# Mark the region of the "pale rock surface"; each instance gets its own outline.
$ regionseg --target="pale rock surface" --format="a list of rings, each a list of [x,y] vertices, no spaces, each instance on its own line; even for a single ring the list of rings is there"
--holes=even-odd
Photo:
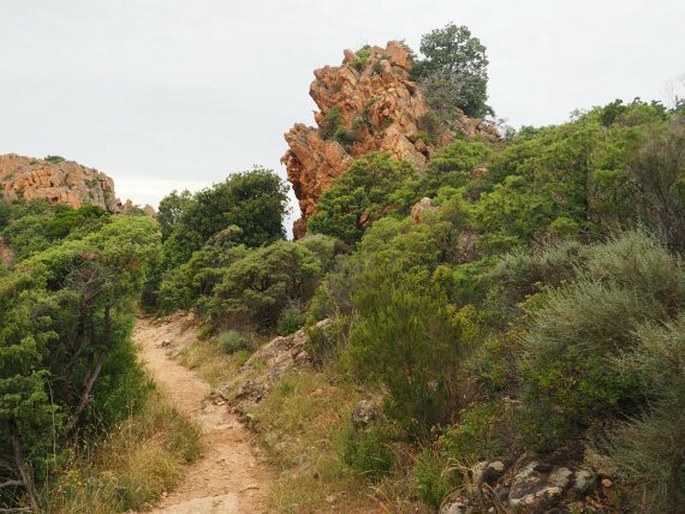
[[[424,213],[427,211],[432,211],[437,210],[430,198],[424,197],[412,207],[411,212],[411,217],[415,223],[419,223],[423,221]]]
[[[6,243],[5,239],[0,235],[0,262],[8,265],[12,263],[14,259],[14,255],[12,251]]]
[[[239,413],[244,414],[253,406],[263,400],[277,381],[288,372],[306,367],[311,364],[311,360],[305,348],[309,338],[308,332],[302,329],[288,336],[278,336],[254,352],[244,364],[235,380],[217,389],[213,394],[225,401],[233,401],[236,409]],[[315,327],[325,331],[333,324],[329,318],[316,323]]]

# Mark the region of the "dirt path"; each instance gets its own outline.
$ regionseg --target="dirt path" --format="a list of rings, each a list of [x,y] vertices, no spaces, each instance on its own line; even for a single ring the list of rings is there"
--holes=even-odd
[[[139,319],[134,332],[134,339],[141,349],[141,355],[160,389],[165,392],[172,404],[182,412],[195,420],[201,425],[206,449],[202,457],[190,466],[180,485],[157,505],[153,513],[182,514],[208,514],[259,513],[266,512],[266,498],[272,477],[268,469],[260,462],[250,441],[251,435],[225,405],[217,405],[206,399],[211,387],[194,373],[167,356],[168,346],[194,337],[193,329],[188,329],[180,319],[158,324],[146,319]]]

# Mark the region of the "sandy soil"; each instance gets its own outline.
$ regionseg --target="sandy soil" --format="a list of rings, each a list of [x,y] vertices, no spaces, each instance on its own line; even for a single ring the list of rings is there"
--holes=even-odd
[[[176,362],[167,355],[170,348],[187,343],[189,339],[194,339],[194,328],[180,317],[161,323],[139,318],[134,334],[134,339],[141,349],[141,355],[160,389],[164,392],[175,407],[199,423],[202,428],[205,446],[204,455],[188,467],[186,475],[177,489],[170,493],[154,508],[153,513],[183,514],[207,514],[260,513],[267,512],[266,499],[272,478],[271,472],[259,458],[258,451],[251,441],[251,435],[234,414],[230,413],[226,405],[214,403],[207,398],[211,387],[194,373]]]

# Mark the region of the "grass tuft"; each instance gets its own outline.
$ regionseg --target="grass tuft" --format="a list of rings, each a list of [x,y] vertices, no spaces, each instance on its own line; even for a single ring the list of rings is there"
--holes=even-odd
[[[202,451],[199,428],[165,402],[158,392],[152,391],[140,412],[132,415],[114,428],[108,437],[91,447],[76,450],[67,458],[62,471],[56,482],[46,485],[42,495],[53,514],[73,514],[86,512],[94,514],[109,514],[148,507],[174,486],[183,475],[185,465],[198,457]]]

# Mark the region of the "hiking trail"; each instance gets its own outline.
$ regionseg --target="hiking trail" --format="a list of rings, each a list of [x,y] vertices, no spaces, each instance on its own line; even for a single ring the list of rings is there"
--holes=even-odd
[[[153,507],[152,514],[212,514],[257,513],[267,512],[266,501],[273,474],[260,459],[250,433],[223,402],[215,403],[208,398],[211,387],[195,373],[181,365],[169,356],[169,349],[195,338],[196,328],[180,317],[161,322],[139,317],[132,337],[140,349],[140,355],[159,388],[175,408],[199,424],[202,430],[204,449],[202,456],[188,466],[184,476],[178,486]]]

